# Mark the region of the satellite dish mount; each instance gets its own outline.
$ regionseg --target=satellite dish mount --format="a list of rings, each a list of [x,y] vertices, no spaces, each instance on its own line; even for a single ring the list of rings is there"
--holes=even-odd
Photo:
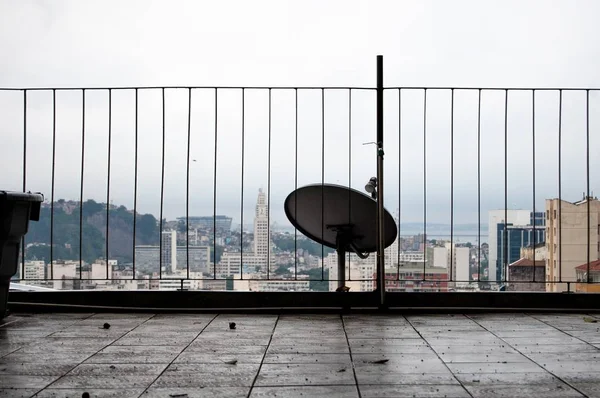
[[[343,186],[331,184],[315,184],[299,188],[289,194],[284,203],[285,213],[290,222],[302,233],[309,238],[325,246],[335,249],[337,253],[337,270],[338,292],[346,292],[350,289],[345,285],[346,277],[346,253],[350,252],[355,253],[362,259],[366,259],[370,253],[377,251],[377,202],[372,198],[356,190]],[[390,213],[385,211],[384,221],[385,247],[389,246],[395,241],[397,234],[397,227]],[[371,186],[375,191],[376,181],[371,181]]]

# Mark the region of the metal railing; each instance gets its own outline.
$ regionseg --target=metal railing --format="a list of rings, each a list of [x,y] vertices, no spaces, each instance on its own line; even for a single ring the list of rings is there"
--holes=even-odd
[[[600,209],[592,199],[598,161],[589,155],[600,150],[594,110],[600,108],[599,88],[571,88],[384,87],[382,66],[375,87],[113,87],[91,88],[0,88],[0,98],[5,114],[0,129],[6,130],[0,165],[11,173],[3,173],[2,189],[43,191],[49,200],[45,207],[49,217],[47,267],[43,278],[27,276],[26,261],[35,241],[25,236],[19,281],[63,282],[105,280],[141,280],[151,289],[153,281],[176,280],[186,289],[193,280],[223,281],[229,290],[233,280],[287,282],[308,281],[307,289],[314,289],[313,282],[328,282],[326,248],[321,245],[319,254],[306,257],[320,273],[320,278],[303,265],[298,243],[309,245],[295,229],[287,235],[272,231],[273,223],[286,223],[282,210],[285,195],[307,183],[337,183],[361,190],[370,177],[386,172],[380,202],[397,211],[399,240],[366,267],[349,256],[347,280],[362,283],[361,289],[434,291],[495,289],[534,290],[593,290],[598,239]],[[248,243],[252,234],[244,231],[254,204],[252,193],[266,184],[266,232],[269,248],[265,259],[259,261]],[[185,241],[184,272],[171,273],[164,254],[174,249],[165,246],[162,232],[173,226],[166,218],[185,217],[178,237]],[[519,267],[511,251],[512,229],[528,236],[520,245],[532,245],[532,273],[510,280],[511,270]],[[84,259],[87,245],[100,234],[106,271],[99,277]],[[124,239],[131,240],[131,264],[116,277],[109,263]],[[56,216],[78,212],[77,238],[57,246],[57,231],[67,229]],[[143,276],[136,249],[142,246],[157,246],[158,263]],[[212,226],[206,226],[202,245],[192,242],[191,216],[210,214]],[[78,248],[74,276],[55,273],[61,253]],[[463,262],[458,276],[454,263],[458,252],[465,254],[462,237],[466,223],[475,242],[469,242],[466,274]],[[202,274],[192,270],[189,248],[208,247]],[[216,223],[220,212],[236,219],[240,233],[223,234]],[[140,235],[142,212],[159,215],[151,237]],[[512,219],[514,208],[525,207],[534,216],[529,226]],[[130,236],[111,224],[124,222],[114,218],[115,213],[132,215]],[[270,247],[275,235],[294,239],[294,251]],[[483,220],[492,209],[500,209],[503,216],[486,234]],[[568,243],[587,250],[584,257],[563,247],[563,235],[578,228],[577,236],[570,234]],[[558,213],[555,218],[539,200],[558,197]],[[563,199],[578,200],[582,191],[585,200],[572,209],[563,215]],[[44,155],[50,168],[49,179],[38,175]],[[115,198],[122,202],[130,190],[129,210],[112,205]],[[266,269],[249,273],[245,262],[263,263]],[[448,221],[443,234],[433,232],[442,218]],[[220,264],[230,255],[239,270]],[[159,195],[158,206],[150,207],[147,196]],[[85,206],[105,206],[88,217]],[[550,243],[545,228],[558,227]],[[377,147],[376,160],[369,153],[373,139]],[[277,263],[279,256],[294,257],[292,261]],[[548,248],[544,255],[535,251],[542,243]],[[174,189],[186,200],[175,203]],[[21,173],[17,173],[16,160],[22,160]],[[536,215],[543,209],[545,216],[541,223]],[[573,266],[576,262],[585,269],[578,273]],[[568,215],[569,231],[561,226]],[[96,232],[85,235],[86,228],[96,228]],[[438,240],[446,240],[449,246],[439,246]],[[282,266],[294,271],[275,272]],[[59,203],[58,199],[70,199],[75,202]],[[585,164],[579,171],[572,164]],[[57,193],[58,183],[65,193]],[[383,164],[384,137],[386,158]],[[498,267],[497,275],[488,274]]]

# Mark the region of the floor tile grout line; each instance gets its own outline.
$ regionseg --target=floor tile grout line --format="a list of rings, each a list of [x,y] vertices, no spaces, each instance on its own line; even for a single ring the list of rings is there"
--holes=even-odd
[[[567,385],[575,391],[579,393],[584,397],[588,397],[588,395],[584,393],[552,372],[547,369],[541,365],[536,361],[532,359],[522,352],[517,348],[495,333],[479,323],[478,321],[472,318],[468,315],[464,315],[469,319],[482,327],[495,337],[501,340],[508,346],[526,358],[549,374],[556,378],[561,382]],[[536,318],[529,315],[532,318],[542,322]]]
[[[98,315],[97,313],[93,313],[89,315],[90,316],[80,318],[73,322],[68,325],[68,326],[57,331],[55,331],[44,337],[55,337],[54,334],[64,331],[64,329],[66,329],[80,322],[85,321],[92,318],[96,315]]]
[[[110,346],[124,336],[124,334],[118,338],[105,345],[94,353],[91,354],[84,359],[66,372],[61,376],[57,379],[47,385],[39,391],[33,396],[35,396],[59,381],[66,376],[77,367],[100,352],[101,351]],[[78,321],[68,326],[70,327],[79,322],[88,320],[99,314],[91,314],[90,316],[82,318]],[[137,327],[153,318],[153,317],[157,315],[153,315],[138,325]],[[46,337],[52,337],[50,335]],[[53,334],[57,332],[51,333]]]
[[[16,319],[2,324],[0,324],[0,328],[2,328],[6,326],[17,322],[22,321],[22,319]]]
[[[352,350],[347,332],[344,319],[343,314],[340,314],[340,318],[341,320],[344,333],[346,339],[346,343],[348,348],[351,364],[354,379],[356,388],[358,395],[359,398],[362,398],[362,393],[361,395],[360,387],[357,376],[356,372],[355,365],[352,353]]]
[[[575,336],[574,336],[566,331],[562,330],[559,328],[530,314],[526,315],[538,321],[543,323],[548,326],[549,326],[554,329],[569,336],[578,340],[590,346],[596,350],[596,351],[600,351],[600,348],[596,347],[595,345],[584,340],[579,337]]]
[[[161,377],[170,366],[174,364],[174,363],[185,350],[191,346],[191,345],[201,334],[219,315],[218,312],[202,328],[190,342],[190,343],[185,346],[167,365],[158,375],[142,392],[138,397],[138,398],[145,394],[150,387]]]
[[[77,363],[71,368],[55,380],[49,383],[42,388],[37,391],[32,397],[35,397],[49,387],[64,377],[74,369],[92,356],[98,352],[91,354],[81,361],[82,362]],[[74,325],[79,322],[87,320],[91,318],[97,314],[93,313],[88,316],[78,319],[64,328],[58,331],[53,332],[43,338],[53,337],[54,334]],[[100,350],[108,346],[108,345],[100,349]],[[20,350],[22,348],[22,347],[18,349]]]
[[[435,349],[431,346],[427,340],[408,318],[404,315],[402,315],[406,321],[420,337],[426,344],[435,354],[436,356],[446,368],[467,394],[471,397],[473,397],[473,395],[458,378],[455,374],[449,367],[447,363],[443,360]],[[464,313],[462,317],[465,317]]]
[[[278,314],[270,336],[269,341],[266,347],[264,352],[263,357],[260,363],[256,374],[253,380],[247,395],[247,398],[250,398],[251,395],[261,371],[264,362],[268,352],[279,321],[282,314]]]

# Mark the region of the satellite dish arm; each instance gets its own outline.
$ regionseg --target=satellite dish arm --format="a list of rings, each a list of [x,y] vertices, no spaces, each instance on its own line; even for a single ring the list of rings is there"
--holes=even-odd
[[[364,254],[359,251],[353,243],[350,243],[349,246],[358,256],[359,258],[364,259],[368,258],[369,254],[369,253]]]

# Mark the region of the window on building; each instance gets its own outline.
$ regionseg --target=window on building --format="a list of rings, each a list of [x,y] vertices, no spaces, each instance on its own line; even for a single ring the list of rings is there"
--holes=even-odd
[[[553,218],[556,219],[557,217],[557,210],[554,210],[554,214]]]
[[[549,220],[549,210],[547,210],[546,213],[546,219]]]

